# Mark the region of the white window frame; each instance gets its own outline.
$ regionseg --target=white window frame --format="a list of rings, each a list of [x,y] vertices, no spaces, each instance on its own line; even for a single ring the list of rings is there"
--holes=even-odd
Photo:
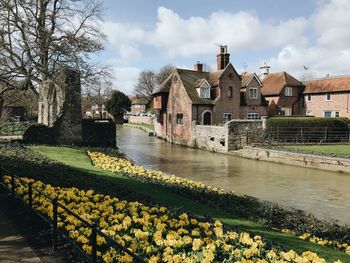
[[[292,116],[292,108],[284,107],[283,108],[282,106],[281,111],[284,111],[284,116]]]
[[[176,116],[176,124],[180,125],[184,124],[183,123],[184,116],[183,113],[177,113]]]
[[[312,116],[312,111],[308,110],[306,112],[306,116]]]
[[[210,87],[200,87],[200,97],[203,98],[209,99],[210,97]]]
[[[250,87],[252,88],[249,88],[249,98],[252,99],[258,99],[258,88],[254,87]],[[251,92],[254,91],[256,92]],[[251,96],[254,95],[256,96]]]
[[[324,110],[326,111],[323,111],[323,117],[327,117],[328,118],[333,116],[332,111],[328,110]],[[326,116],[326,113],[330,113],[330,116]]]
[[[210,89],[211,87],[209,83],[205,80],[197,89],[197,92],[200,98],[210,99]]]
[[[337,118],[340,117],[340,111],[335,111],[334,113],[334,117],[337,117]],[[337,116],[337,115],[338,115],[339,116]]]
[[[232,120],[232,113],[223,113],[223,122],[225,123],[231,120]],[[230,116],[229,118],[227,117]]]
[[[247,115],[247,119],[252,120],[256,120],[260,119],[259,113],[255,112],[248,112]]]
[[[291,87],[286,87],[285,90],[285,96],[288,97],[289,97],[293,96],[293,88]]]
[[[331,101],[331,93],[326,93],[325,97],[325,101]],[[329,95],[329,100],[328,98]]]

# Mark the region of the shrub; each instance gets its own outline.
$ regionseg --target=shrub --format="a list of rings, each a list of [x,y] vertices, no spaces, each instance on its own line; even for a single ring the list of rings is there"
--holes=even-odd
[[[53,130],[47,126],[42,124],[33,124],[25,131],[23,137],[23,141],[24,143],[35,144],[53,144],[54,142],[54,137]]]
[[[276,117],[267,120],[267,134],[270,139],[285,142],[297,142],[295,141],[304,142],[340,142],[349,138],[349,126],[350,122],[348,118],[325,118],[303,117]]]

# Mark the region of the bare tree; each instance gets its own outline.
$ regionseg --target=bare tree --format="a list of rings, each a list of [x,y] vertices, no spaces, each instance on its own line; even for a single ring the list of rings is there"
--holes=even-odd
[[[157,75],[157,84],[160,85],[164,82],[175,69],[175,67],[169,64],[170,65],[166,65],[162,67]]]
[[[102,42],[105,37],[100,30],[99,24],[102,7],[98,0],[0,0],[0,114],[3,103],[3,94],[11,90],[21,90],[30,89],[37,94],[40,86],[43,82],[50,81],[54,82],[58,72],[64,67],[70,67],[79,71],[82,77],[87,77],[100,72],[101,68],[90,64],[90,54],[97,52],[103,48]]]
[[[152,95],[157,85],[157,76],[155,72],[150,70],[146,70],[141,72],[138,79],[138,82],[134,88],[134,94],[137,95],[141,97],[151,98]]]
[[[139,96],[141,97],[145,97],[149,99],[153,96],[152,95],[156,90],[168,77],[173,71],[175,67],[171,65],[166,65],[160,69],[159,73],[155,73],[155,72],[150,70],[142,71],[139,76],[138,81],[138,82],[134,88],[134,94]]]
[[[99,117],[102,118],[102,112],[105,106],[107,101],[111,95],[113,90],[113,82],[108,79],[98,79],[100,80],[95,80],[92,85],[86,85],[84,88],[84,95],[83,93],[84,98],[82,102],[82,107],[88,109],[86,108],[96,107],[96,108],[99,113]]]

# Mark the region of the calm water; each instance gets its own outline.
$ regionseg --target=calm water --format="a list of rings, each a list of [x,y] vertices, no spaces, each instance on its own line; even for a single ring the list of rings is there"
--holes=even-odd
[[[320,218],[336,219],[343,223],[350,224],[350,175],[336,172],[331,172],[272,163],[245,159],[170,144],[162,140],[151,137],[139,129],[118,126],[118,147],[131,158],[134,162],[147,168],[160,170],[170,174],[201,181],[209,185],[231,190],[299,209],[310,212]]]

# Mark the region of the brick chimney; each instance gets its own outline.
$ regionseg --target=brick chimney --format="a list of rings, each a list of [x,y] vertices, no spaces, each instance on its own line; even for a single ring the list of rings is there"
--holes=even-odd
[[[227,52],[227,45],[222,45],[224,46],[220,46],[219,53],[217,56],[217,70],[221,70],[225,68],[229,63],[230,54],[228,53]]]
[[[203,64],[199,62],[201,61],[197,61],[195,65],[194,66],[194,70],[198,72],[203,72]]]

